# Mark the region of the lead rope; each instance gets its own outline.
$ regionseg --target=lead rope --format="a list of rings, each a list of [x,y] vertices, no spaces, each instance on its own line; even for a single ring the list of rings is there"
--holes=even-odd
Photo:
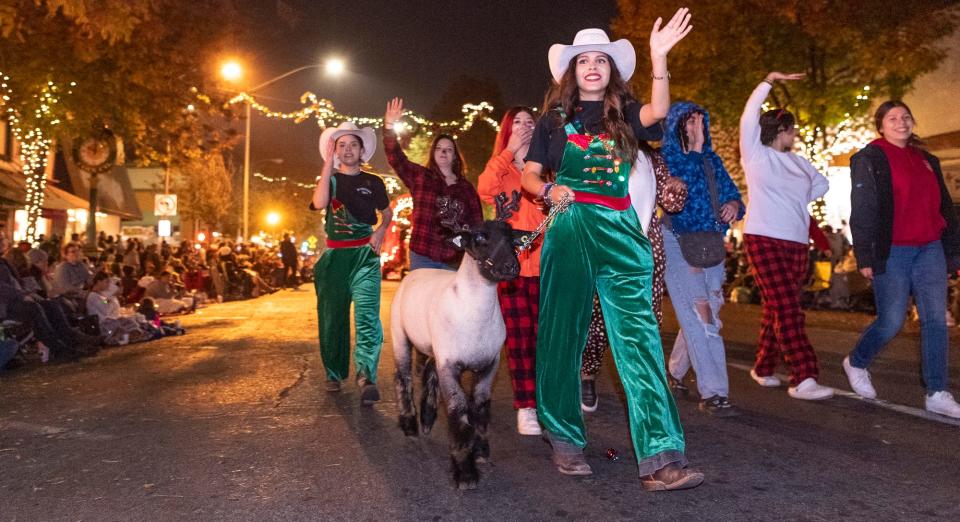
[[[552,223],[556,216],[563,212],[568,208],[570,201],[568,195],[564,194],[558,203],[552,206],[550,211],[546,217],[532,233],[521,237],[521,244],[518,248],[518,253],[530,248],[533,243]]]

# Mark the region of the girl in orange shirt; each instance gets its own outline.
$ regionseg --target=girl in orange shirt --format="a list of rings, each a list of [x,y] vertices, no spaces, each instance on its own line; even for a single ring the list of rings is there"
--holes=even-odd
[[[542,242],[542,235],[530,248],[521,252],[519,258],[521,269],[519,277],[514,280],[499,283],[498,296],[507,332],[507,357],[514,394],[514,407],[517,411],[517,430],[522,435],[540,435],[541,431],[536,412],[536,367],[535,352],[537,341],[536,333],[538,322],[540,249]],[[546,216],[540,206],[534,200],[534,195],[522,190],[520,182],[521,173],[535,124],[534,111],[527,107],[518,106],[510,109],[504,116],[495,142],[493,154],[478,180],[478,192],[482,201],[492,205],[495,197],[503,191],[509,195],[514,189],[522,194],[519,210],[507,221],[514,229],[533,231]]]

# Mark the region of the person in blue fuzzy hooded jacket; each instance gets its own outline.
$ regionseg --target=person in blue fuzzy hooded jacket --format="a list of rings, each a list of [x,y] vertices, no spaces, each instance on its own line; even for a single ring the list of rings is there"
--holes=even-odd
[[[684,181],[688,192],[685,207],[678,213],[665,215],[661,225],[667,263],[666,284],[682,333],[677,336],[668,365],[668,378],[674,390],[687,391],[682,382],[691,365],[696,374],[701,410],[711,415],[729,416],[737,413],[728,400],[729,387],[719,313],[724,300],[723,292],[725,251],[723,237],[732,222],[743,218],[745,211],[738,188],[730,177],[721,159],[713,150],[709,130],[709,115],[702,107],[690,102],[677,102],[672,105],[666,118],[661,153],[671,175]]]

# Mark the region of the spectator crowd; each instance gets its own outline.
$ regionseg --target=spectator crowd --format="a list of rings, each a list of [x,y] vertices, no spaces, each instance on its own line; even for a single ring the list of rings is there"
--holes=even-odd
[[[100,233],[94,254],[75,235],[68,241],[41,235],[34,246],[27,242],[13,244],[0,232],[0,318],[2,325],[0,344],[0,369],[31,363],[65,362],[96,354],[102,347],[149,341],[165,336],[185,334],[175,316],[192,312],[208,303],[256,298],[311,279],[311,270],[303,266],[288,234],[274,247],[235,243],[226,240],[215,243],[183,242],[176,246],[164,242],[148,244],[136,238],[119,239]]]

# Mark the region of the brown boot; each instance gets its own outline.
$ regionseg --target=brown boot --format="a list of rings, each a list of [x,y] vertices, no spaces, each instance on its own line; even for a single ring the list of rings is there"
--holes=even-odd
[[[553,449],[552,460],[559,472],[566,475],[579,476],[592,475],[592,469],[585,459],[582,448],[566,442],[548,439]]]
[[[699,486],[703,482],[704,478],[703,473],[684,468],[676,461],[665,466],[653,474],[641,477],[641,481],[643,488],[647,491],[667,491],[689,489]]]

